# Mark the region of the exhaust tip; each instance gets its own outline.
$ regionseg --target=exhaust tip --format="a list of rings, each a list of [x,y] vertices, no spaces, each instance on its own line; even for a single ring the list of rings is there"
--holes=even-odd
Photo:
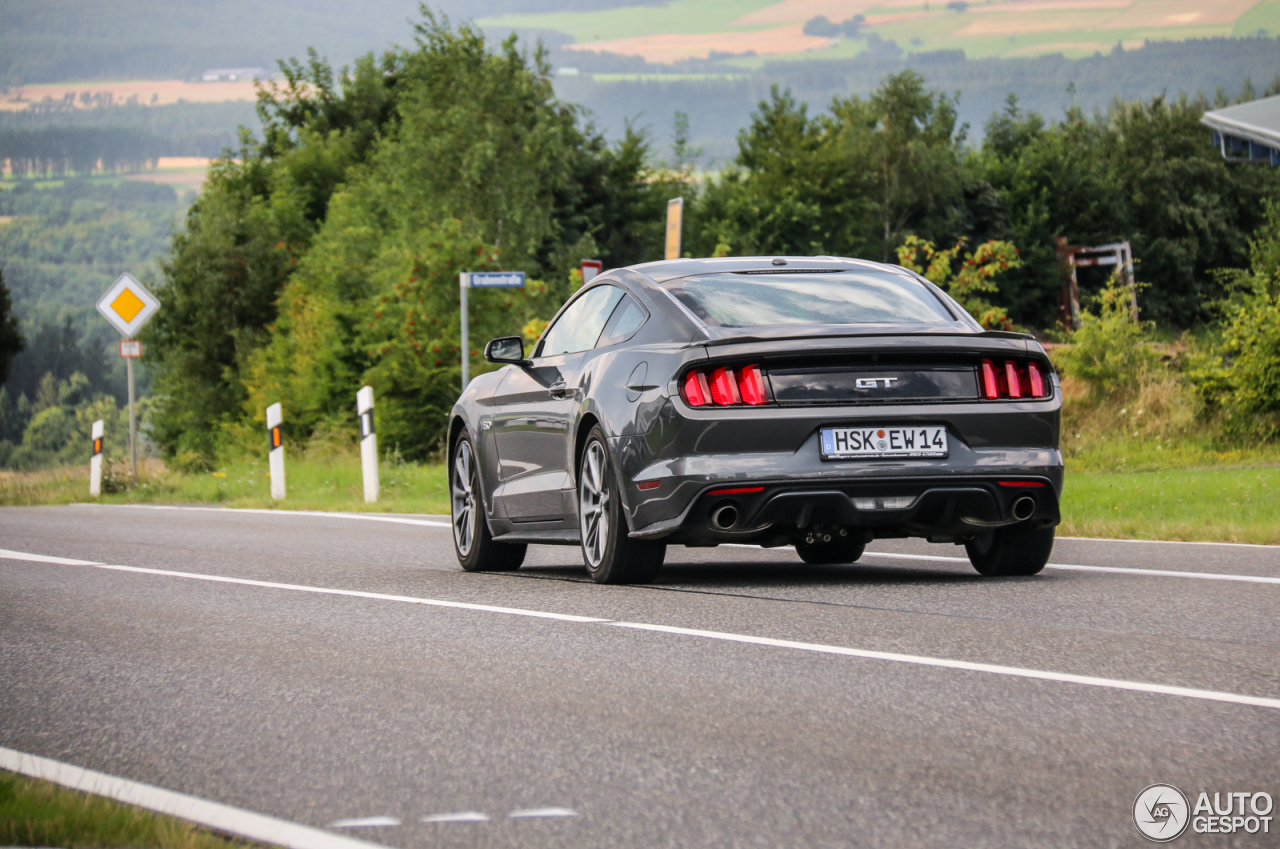
[[[725,530],[732,528],[738,521],[739,515],[737,507],[731,504],[725,504],[714,509],[711,514],[711,520],[713,525],[720,529]]]
[[[1020,521],[1024,521],[1030,518],[1034,514],[1036,507],[1036,502],[1031,496],[1022,496],[1013,503],[1012,510],[1013,517]]]

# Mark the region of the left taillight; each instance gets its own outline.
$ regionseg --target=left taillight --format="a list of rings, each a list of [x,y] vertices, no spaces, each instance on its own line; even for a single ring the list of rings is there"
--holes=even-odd
[[[1011,360],[998,361],[982,360],[980,371],[982,397],[987,400],[993,400],[1049,397],[1049,387],[1044,370],[1039,363],[1033,361]]]
[[[686,403],[691,407],[714,406],[757,406],[771,403],[763,373],[758,365],[750,364],[734,368],[726,366],[690,370],[681,381],[681,393]]]

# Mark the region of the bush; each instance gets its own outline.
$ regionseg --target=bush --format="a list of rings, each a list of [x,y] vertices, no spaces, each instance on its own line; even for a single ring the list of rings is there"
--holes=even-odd
[[[1105,398],[1132,392],[1157,370],[1159,359],[1149,344],[1150,324],[1135,321],[1131,315],[1129,291],[1116,277],[1099,295],[1099,310],[1096,314],[1087,309],[1082,312],[1082,326],[1070,335],[1071,345],[1056,358],[1066,373],[1088,385],[1098,397]]]

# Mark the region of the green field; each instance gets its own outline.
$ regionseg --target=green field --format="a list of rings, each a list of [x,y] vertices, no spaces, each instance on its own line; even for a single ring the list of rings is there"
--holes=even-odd
[[[1178,41],[1201,38],[1255,35],[1261,30],[1273,35],[1280,32],[1280,0],[1227,0],[1215,5],[1165,0],[1134,0],[1128,9],[1067,7],[1058,9],[1026,8],[1010,0],[972,2],[964,13],[947,9],[945,1],[914,6],[850,2],[848,9],[868,16],[862,32],[893,40],[906,52],[963,49],[968,57],[1025,57],[1057,52],[1073,58],[1109,51],[1117,44],[1136,50],[1146,41]],[[798,27],[827,6],[794,2],[766,13],[770,19],[741,20],[776,5],[766,0],[675,0],[664,6],[626,6],[609,10],[506,15],[478,20],[486,28],[555,30],[571,36],[577,44],[627,39],[627,46],[613,48],[614,52],[640,56],[661,36],[753,32],[782,27]],[[749,69],[769,60],[849,59],[869,49],[866,38],[835,39],[828,45],[797,52],[776,51],[763,44],[756,54],[729,61]],[[705,57],[694,45],[689,56]]]

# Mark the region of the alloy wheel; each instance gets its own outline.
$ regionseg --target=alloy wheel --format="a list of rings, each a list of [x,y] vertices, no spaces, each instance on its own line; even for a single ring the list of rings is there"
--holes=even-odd
[[[452,521],[454,538],[459,553],[464,557],[468,555],[475,542],[476,520],[476,486],[474,457],[469,442],[463,440],[459,443],[455,458],[451,486]]]
[[[607,458],[602,442],[593,440],[588,445],[582,464],[579,490],[579,524],[584,554],[591,568],[597,568],[604,558],[605,548],[608,542],[611,489],[607,477]]]

